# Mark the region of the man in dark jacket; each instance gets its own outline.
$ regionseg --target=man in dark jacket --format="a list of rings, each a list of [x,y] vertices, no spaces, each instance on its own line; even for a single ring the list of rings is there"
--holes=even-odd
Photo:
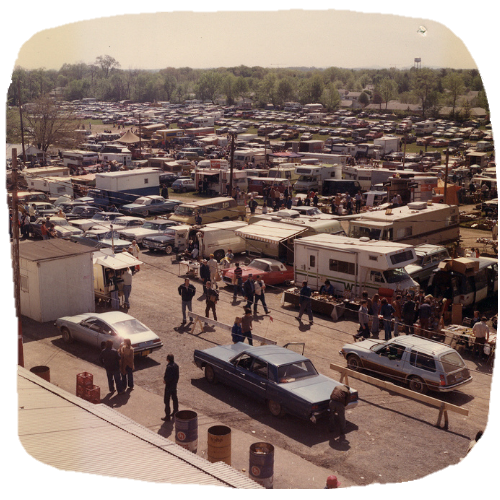
[[[201,264],[200,266],[199,273],[200,278],[203,282],[203,290],[204,296],[206,293],[206,284],[210,279],[210,269],[209,267],[206,259],[204,259]]]
[[[329,427],[328,425],[329,432],[334,432],[335,416],[337,416],[341,436],[345,435],[346,426],[345,415],[345,408],[349,402],[350,396],[350,391],[348,387],[344,385],[340,385],[335,387],[331,394],[329,405],[330,412],[329,419]]]
[[[219,295],[218,291],[212,288],[210,280],[206,284],[206,302],[205,317],[209,318],[209,312],[211,308],[213,314],[214,320],[217,321],[216,308],[216,304],[219,299]]]
[[[165,421],[170,421],[171,416],[175,415],[178,409],[177,386],[179,378],[179,367],[174,361],[174,354],[167,354],[167,364],[163,380],[165,385],[164,399],[165,409],[165,416],[161,419]],[[172,399],[173,407],[173,412],[170,414],[170,398]]]
[[[120,367],[120,355],[117,350],[113,348],[113,341],[107,340],[105,348],[101,352],[99,359],[105,368],[108,380],[109,390],[112,394],[115,390],[115,383],[119,394],[123,393],[122,387]]]
[[[255,286],[252,274],[249,274],[247,279],[243,285],[243,288],[244,294],[247,300],[246,308],[250,308],[251,309],[254,302]]]
[[[312,291],[308,286],[307,281],[302,281],[302,287],[300,291],[299,300],[300,309],[299,310],[299,315],[295,318],[299,321],[301,321],[302,316],[306,310],[309,318],[309,322],[312,326],[313,322],[312,307],[311,299]]]
[[[192,313],[192,299],[195,295],[196,291],[195,287],[190,283],[190,279],[186,278],[184,284],[181,284],[178,288],[178,292],[181,297],[182,308],[182,312],[183,318],[182,325],[186,325],[186,307]]]
[[[406,301],[403,306],[402,311],[402,318],[403,320],[405,333],[411,335],[415,332],[413,327],[415,320],[415,313],[416,305],[412,298],[412,297],[409,293],[406,298]]]

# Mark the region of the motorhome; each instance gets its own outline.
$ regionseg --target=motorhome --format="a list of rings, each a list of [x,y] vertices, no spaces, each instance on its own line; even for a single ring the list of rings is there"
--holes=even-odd
[[[237,168],[242,168],[249,167],[250,163],[254,166],[264,165],[266,160],[264,151],[261,149],[243,149],[241,150],[236,150],[234,153],[234,166]]]
[[[322,164],[328,164],[339,165],[343,166],[347,164],[348,155],[344,154],[336,154],[313,152],[303,152],[303,158],[305,159],[310,158],[314,158],[318,160]]]
[[[296,173],[296,164],[292,163],[282,163],[277,166],[273,167],[268,170],[268,177],[273,178],[288,179],[293,182],[299,178],[299,174]]]
[[[417,136],[423,136],[431,134],[437,130],[437,125],[433,122],[429,121],[425,121],[423,122],[419,122],[415,124],[415,128],[414,128],[416,137]]]
[[[174,213],[170,218],[171,220],[187,224],[195,224],[195,218],[197,212],[200,215],[204,224],[227,220],[244,219],[246,215],[246,207],[238,203],[235,199],[227,197],[217,197],[209,199],[184,203],[176,207]]]
[[[308,192],[311,190],[321,190],[323,183],[326,179],[342,179],[342,165],[314,165],[308,166],[304,165],[296,166],[295,173],[300,176],[293,186],[296,192]]]
[[[381,148],[381,152],[382,156],[387,155],[391,153],[400,151],[400,138],[395,136],[385,136],[378,138],[374,139],[374,146],[378,146]]]
[[[69,176],[65,177],[60,176],[52,177],[32,177],[28,175],[25,175],[25,179],[28,187],[30,189],[46,192],[52,197],[57,197],[65,195],[72,197],[74,196],[72,177]]]
[[[68,150],[62,152],[62,158],[64,166],[76,169],[82,167],[84,167],[97,164],[99,160],[99,155],[95,152],[79,150]]]
[[[442,204],[433,204],[429,202],[412,202],[405,206],[381,211],[368,212],[361,215],[357,219],[349,221],[348,236],[356,238],[367,237],[372,240],[400,242],[410,244],[430,243],[435,244],[444,244],[456,241],[460,237],[459,224],[459,211],[457,206]]]
[[[326,234],[311,235],[294,240],[295,266],[295,281],[299,283],[305,280],[313,290],[319,290],[327,278],[335,289],[337,296],[360,296],[362,291],[367,291],[370,297],[384,289],[403,292],[418,287],[417,283],[412,280],[404,268],[416,260],[416,255],[412,246],[405,244],[389,242],[381,246],[376,241],[365,238],[355,238]],[[388,294],[386,290],[382,294]]]

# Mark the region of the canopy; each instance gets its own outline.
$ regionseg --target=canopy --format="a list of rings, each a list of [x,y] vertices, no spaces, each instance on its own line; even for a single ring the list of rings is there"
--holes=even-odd
[[[300,227],[295,227],[288,224],[275,222],[268,220],[264,220],[249,225],[243,228],[236,230],[235,234],[245,239],[248,239],[277,244],[281,241],[294,237],[308,230],[308,228]]]
[[[98,264],[104,267],[113,269],[114,270],[118,270],[125,269],[129,267],[133,267],[142,264],[142,262],[134,257],[126,251],[120,253],[114,254],[111,249],[103,249],[93,253],[93,264]]]
[[[141,141],[141,140],[138,136],[133,133],[132,133],[130,129],[128,129],[126,133],[118,139],[117,140],[116,142],[128,144],[137,143]]]

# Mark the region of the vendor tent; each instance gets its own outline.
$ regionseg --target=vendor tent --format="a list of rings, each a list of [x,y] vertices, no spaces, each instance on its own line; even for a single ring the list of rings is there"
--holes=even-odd
[[[136,135],[129,130],[126,131],[124,135],[119,138],[116,142],[127,144],[132,144],[137,143],[141,141],[141,138]]]

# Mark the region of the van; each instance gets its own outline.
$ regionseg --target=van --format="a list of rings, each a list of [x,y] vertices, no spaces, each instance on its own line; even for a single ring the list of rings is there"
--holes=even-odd
[[[233,198],[225,197],[219,197],[211,199],[180,204],[176,207],[174,213],[169,219],[186,224],[194,225],[196,213],[199,213],[202,219],[202,224],[205,224],[227,220],[235,220],[239,218],[243,221],[246,215],[246,207],[237,203]]]
[[[415,262],[405,267],[405,269],[412,279],[419,283],[421,285],[426,284],[433,273],[440,263],[442,261],[450,257],[448,251],[444,246],[428,244],[421,244],[414,247],[417,258]]]
[[[330,179],[326,179],[323,181],[322,192],[322,196],[333,196],[337,194],[341,194],[348,193],[353,196],[362,189],[360,184],[358,181],[350,180]]]

